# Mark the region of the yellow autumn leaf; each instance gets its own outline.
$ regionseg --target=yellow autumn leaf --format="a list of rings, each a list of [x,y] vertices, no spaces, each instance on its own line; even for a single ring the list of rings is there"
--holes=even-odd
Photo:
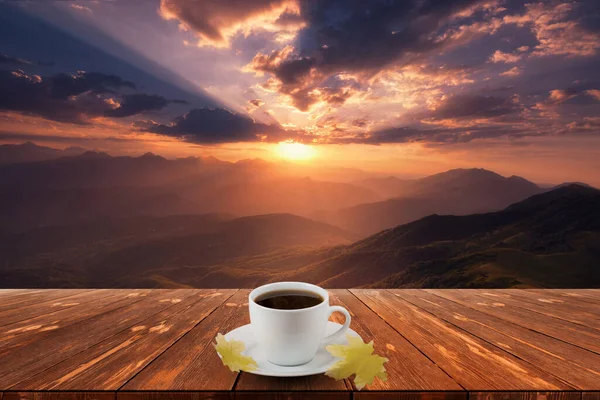
[[[251,357],[245,356],[241,353],[245,350],[245,344],[241,341],[233,340],[227,341],[223,335],[219,333],[215,339],[217,344],[213,344],[216,350],[220,356],[223,363],[226,366],[233,372],[246,371],[252,371],[257,369],[257,362]]]
[[[360,390],[366,385],[372,383],[375,377],[377,377],[384,381],[388,379],[385,368],[383,364],[389,360],[374,353],[373,341],[365,344],[360,337],[347,335],[348,345],[330,345],[326,346],[326,350],[332,355],[341,359],[334,364],[325,374],[337,380],[348,378],[355,374],[354,382],[357,389]]]

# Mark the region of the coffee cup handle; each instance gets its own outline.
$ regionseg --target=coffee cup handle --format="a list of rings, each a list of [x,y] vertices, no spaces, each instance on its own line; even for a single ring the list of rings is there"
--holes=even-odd
[[[324,342],[327,343],[331,342],[337,339],[343,335],[348,329],[350,325],[351,319],[350,313],[344,308],[340,306],[330,306],[329,311],[328,319],[332,313],[337,312],[343,313],[345,317],[345,321],[343,325],[340,329],[324,338]]]

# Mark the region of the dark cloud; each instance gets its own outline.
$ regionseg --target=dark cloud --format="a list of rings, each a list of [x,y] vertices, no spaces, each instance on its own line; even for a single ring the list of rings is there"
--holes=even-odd
[[[434,110],[427,113],[430,118],[437,119],[458,119],[462,118],[479,119],[487,119],[502,116],[520,111],[520,107],[513,99],[489,96],[471,95],[456,95],[449,96]]]
[[[265,103],[263,100],[259,99],[252,99],[254,100],[249,100],[248,103],[254,107],[258,108],[265,104]]]
[[[33,63],[27,60],[22,59],[8,56],[4,54],[0,54],[0,64],[4,64],[23,65],[29,65],[33,64]]]
[[[470,142],[476,139],[486,139],[517,135],[523,132],[512,127],[500,126],[486,126],[467,128],[432,128],[425,129],[417,127],[406,126],[404,127],[395,127],[378,130],[368,134],[361,134],[351,138],[339,138],[331,140],[330,143],[346,144],[353,143],[376,145],[395,143],[427,143],[444,144],[463,143]]]
[[[90,72],[78,71],[76,75],[60,73],[44,79],[43,83],[49,88],[50,96],[54,98],[66,100],[69,96],[76,96],[83,93],[88,92],[95,94],[115,93],[115,89],[126,87],[135,89],[135,85],[132,82],[126,81],[115,75],[96,72]]]
[[[286,132],[280,125],[270,125],[259,123],[246,116],[234,113],[228,110],[219,108],[213,109],[202,108],[191,110],[184,115],[175,119],[172,124],[168,125],[152,123],[147,130],[154,133],[181,138],[189,142],[206,144],[259,141],[278,141],[286,139],[290,136],[296,136],[297,132]]]
[[[0,53],[0,65],[4,64],[15,65],[29,65],[46,66],[50,66],[54,64],[55,63],[49,62],[40,62],[42,61],[35,62],[28,60],[14,57],[3,54]]]
[[[93,74],[90,79],[85,72],[80,72],[76,75],[60,74],[45,78],[35,75],[28,75],[18,69],[17,71],[0,71],[0,110],[23,112],[62,122],[84,123],[88,116],[101,116],[104,112],[112,107],[108,99],[103,96],[104,92],[110,91],[109,87],[129,86],[128,83],[117,80],[112,76],[101,74]]]
[[[118,107],[113,109],[108,110],[105,112],[105,116],[112,117],[126,117],[150,111],[157,111],[167,106],[171,102],[164,97],[157,95],[139,94],[123,95],[123,99]]]
[[[42,77],[38,75],[28,75],[19,69],[12,71],[0,71],[0,110],[20,112],[39,116],[56,121],[84,124],[90,118],[103,116],[114,117],[124,117],[164,108],[170,101],[161,96],[142,94],[133,94],[121,95],[118,90],[125,88],[134,90],[135,86],[132,82],[126,81],[115,75],[93,72],[80,71],[75,74],[69,74],[61,73],[46,77]]]
[[[305,110],[322,98],[312,95],[315,89],[323,89],[324,82],[337,74],[345,72],[376,73],[392,64],[404,64],[416,61],[433,50],[443,47],[449,39],[439,36],[440,27],[448,24],[451,16],[475,4],[477,0],[439,1],[434,0],[419,2],[386,0],[365,2],[360,0],[315,2],[306,0],[301,2],[301,14],[307,25],[299,34],[296,47],[290,46],[270,54],[257,54],[249,65],[252,70],[271,74],[270,88],[290,96],[294,105],[301,110]],[[337,97],[338,104],[344,103],[344,97]]]

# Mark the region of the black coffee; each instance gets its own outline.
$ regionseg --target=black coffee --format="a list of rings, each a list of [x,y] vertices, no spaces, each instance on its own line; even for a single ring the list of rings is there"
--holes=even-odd
[[[288,290],[281,290],[279,291],[272,291],[258,296],[255,300],[256,303],[264,307],[283,310],[290,310],[307,308],[316,306],[325,300],[318,294],[313,292],[297,290],[296,291]]]

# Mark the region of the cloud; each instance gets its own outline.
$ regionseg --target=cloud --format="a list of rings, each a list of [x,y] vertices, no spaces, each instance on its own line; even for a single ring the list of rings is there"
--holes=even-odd
[[[520,26],[528,26],[536,37],[538,44],[533,48],[532,56],[565,56],[569,57],[582,56],[591,56],[596,54],[600,48],[600,36],[597,31],[590,29],[590,15],[598,15],[598,3],[593,0],[588,2],[578,3],[571,3],[543,2],[525,4],[526,13],[519,15],[508,15],[503,18],[503,23],[511,23]]]
[[[503,76],[514,77],[520,75],[521,73],[521,69],[518,67],[514,67],[501,73],[498,75]]]
[[[246,116],[234,113],[228,110],[220,108],[213,109],[202,108],[189,110],[186,114],[175,119],[172,124],[168,125],[153,123],[146,129],[150,132],[180,138],[187,141],[195,143],[209,144],[262,141],[275,142],[292,138],[300,138],[304,135],[300,135],[295,131],[287,131],[278,125],[269,125],[257,122]]]
[[[33,64],[32,62],[27,60],[9,56],[4,54],[0,54],[0,64],[6,64],[25,65],[29,65]]]
[[[0,110],[15,111],[37,115],[48,119],[65,122],[84,123],[88,117],[102,116],[106,110],[113,108],[114,104],[109,96],[116,89],[124,87],[134,88],[133,83],[123,80],[117,76],[100,73],[88,73],[80,70],[76,75],[60,74],[42,78],[38,75],[28,75],[17,69],[16,71],[0,71]]]
[[[143,113],[150,111],[158,111],[165,107],[171,102],[162,96],[157,95],[139,94],[123,95],[123,99],[116,108],[105,111],[105,116],[110,117],[125,117]],[[181,102],[181,100],[173,101],[174,102]]]
[[[571,87],[564,89],[555,89],[550,91],[545,104],[550,105],[567,104],[595,104],[600,102],[600,90],[589,88],[586,86],[581,86],[579,87]]]
[[[573,122],[567,125],[568,129],[575,132],[600,132],[600,117],[586,117],[579,121]]]
[[[72,8],[79,11],[87,12],[92,13],[92,11],[89,7],[78,4],[72,3],[70,5],[71,9]]]
[[[160,110],[170,103],[187,104],[184,100],[168,100],[160,95],[137,94],[122,94],[118,91],[123,88],[135,89],[135,85],[115,75],[96,72],[79,71],[75,74],[69,74],[61,73],[46,77],[35,75],[28,75],[19,69],[14,71],[0,71],[0,110],[13,111],[35,115],[51,120],[81,124],[88,123],[91,118],[104,116],[118,118]]]
[[[35,62],[28,60],[10,56],[3,54],[0,53],[0,65],[5,64],[20,65],[24,66],[31,65],[46,66],[50,66],[54,64],[50,62]]]
[[[495,126],[491,126],[467,128],[443,128],[425,129],[417,127],[407,126],[402,127],[396,127],[377,130],[369,134],[359,135],[349,138],[335,138],[329,141],[329,143],[340,144],[347,144],[351,143],[377,145],[396,143],[424,143],[447,144],[463,143],[470,142],[477,139],[488,139],[506,136],[517,135],[520,131],[516,130],[511,127]]]
[[[268,74],[269,78],[262,86],[265,90],[278,93],[286,97],[293,106],[302,111],[308,111],[316,103],[331,103],[341,105],[359,89],[356,85],[351,87],[339,87],[330,84],[338,75],[354,74],[359,82],[368,85],[368,81],[382,71],[396,67],[423,63],[425,58],[459,41],[452,35],[445,36],[438,33],[449,29],[455,21],[469,17],[478,12],[489,13],[496,12],[482,2],[464,0],[456,2],[419,2],[395,1],[301,2],[301,14],[307,24],[299,33],[296,43],[270,53],[259,52],[246,67],[245,71],[253,71],[258,75]],[[334,97],[324,98],[319,94],[332,92],[336,92]]]
[[[264,105],[265,103],[263,100],[259,99],[252,99],[247,102],[246,109],[247,112],[252,113]]]
[[[514,63],[520,60],[522,56],[522,54],[515,54],[505,53],[499,50],[496,50],[492,55],[489,60],[494,63]]]
[[[444,119],[458,119],[462,118],[481,119],[486,119],[498,117],[519,112],[521,107],[511,98],[506,98],[489,96],[471,95],[455,95],[446,97],[434,110],[429,111],[430,117],[437,120]]]
[[[264,30],[274,32],[286,33],[285,31],[294,32],[303,25],[303,21],[299,14],[299,10],[296,2],[289,0],[238,0],[233,2],[219,1],[160,0],[159,15],[166,20],[179,20],[181,30],[194,30],[200,39],[199,46],[229,47],[231,38],[236,33],[240,31],[247,35],[254,30]]]

